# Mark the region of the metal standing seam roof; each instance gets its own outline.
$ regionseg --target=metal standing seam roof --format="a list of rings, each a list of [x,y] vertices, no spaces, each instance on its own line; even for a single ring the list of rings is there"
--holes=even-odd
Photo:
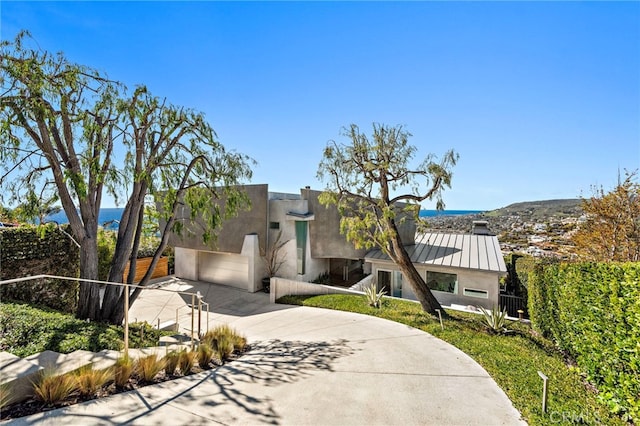
[[[435,233],[434,233],[416,234],[415,245],[409,245],[405,247],[413,263],[446,267],[470,269],[502,273],[506,274],[507,270],[497,237],[490,235]],[[369,262],[377,260],[390,261],[389,257],[380,250],[376,249],[368,252],[364,259]]]

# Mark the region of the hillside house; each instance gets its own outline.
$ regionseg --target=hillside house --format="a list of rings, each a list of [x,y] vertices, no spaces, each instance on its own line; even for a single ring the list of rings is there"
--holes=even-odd
[[[268,191],[268,184],[243,186],[251,202],[251,209],[242,212],[236,217],[225,221],[217,234],[217,240],[209,245],[203,244],[202,233],[197,225],[190,227],[189,232],[170,235],[170,242],[175,248],[175,275],[181,278],[227,285],[253,292],[261,290],[266,271],[264,259],[266,250],[276,240],[278,233],[282,232],[284,262],[276,276],[298,281],[310,282],[326,273],[348,280],[353,274],[372,273],[379,288],[396,297],[416,299],[411,289],[402,283],[402,275],[394,263],[379,250],[356,250],[339,231],[340,215],[335,207],[325,207],[317,200],[321,192],[305,188],[300,190],[300,194],[287,194]],[[401,239],[406,242],[411,258],[441,304],[481,305],[487,307],[498,304],[500,277],[506,274],[506,268],[497,238],[488,231],[486,222],[475,222],[471,234],[453,234],[433,233],[416,235],[415,221],[409,219],[401,222]],[[186,219],[191,213],[186,209],[178,214]]]
[[[416,235],[415,244],[406,247],[412,261],[438,301],[443,305],[481,306],[488,308],[499,305],[499,278],[506,275],[507,270],[497,237],[491,234],[486,227],[486,222],[475,222],[471,234],[429,233]],[[417,300],[409,285],[403,285],[403,277],[397,266],[381,250],[371,250],[365,257],[365,261],[370,265],[376,281],[378,290],[384,289],[391,296]]]
[[[330,273],[348,279],[355,271],[362,273],[363,261],[367,251],[355,249],[339,231],[340,215],[335,207],[326,208],[318,202],[318,196],[322,193],[308,188],[301,189],[300,194],[287,194],[268,191],[268,185],[247,185],[243,187],[251,201],[251,210],[240,212],[238,216],[225,221],[222,228],[217,233],[217,241],[209,245],[203,244],[202,233],[198,226],[193,226],[181,235],[171,234],[169,243],[175,247],[175,273],[177,277],[232,286],[252,292],[259,291],[262,287],[261,281],[266,275],[264,257],[266,251],[276,239],[279,232],[286,243],[283,249],[284,263],[278,273],[279,277],[309,282],[324,274]],[[401,226],[402,241],[413,241],[415,230],[415,221],[407,220]],[[179,217],[189,218],[189,210],[179,211]]]

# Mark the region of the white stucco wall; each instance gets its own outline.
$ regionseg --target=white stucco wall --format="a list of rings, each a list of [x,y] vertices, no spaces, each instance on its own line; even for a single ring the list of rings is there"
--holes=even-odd
[[[437,300],[443,305],[459,304],[464,305],[481,306],[487,308],[491,308],[499,305],[499,274],[497,273],[468,269],[454,268],[447,268],[432,266],[427,267],[423,266],[416,266],[424,280],[428,271],[456,274],[458,282],[457,293],[452,293],[436,291],[432,291]],[[377,278],[378,270],[396,271],[399,269],[392,263],[373,263],[372,268],[373,276]],[[487,291],[487,298],[483,298],[463,295],[465,288]],[[402,288],[402,297],[411,300],[416,300],[416,297],[408,283],[405,281]]]
[[[309,221],[289,216],[286,213],[293,212],[303,214],[308,212],[308,204],[307,200],[274,200],[270,203],[269,212],[269,222],[279,222],[279,230],[273,229],[269,229],[269,245],[273,243],[277,237],[279,231],[282,231],[282,239],[287,242],[282,251],[285,262],[278,272],[277,276],[293,280],[302,281],[310,281],[315,279],[323,273],[328,271],[329,263],[329,259],[316,259],[311,257],[310,232],[307,228],[307,237],[305,255],[305,274],[298,274],[297,268],[296,221],[302,221],[306,222],[308,227]]]
[[[198,251],[191,249],[179,247],[175,247],[175,276],[181,278],[191,280],[198,280]]]

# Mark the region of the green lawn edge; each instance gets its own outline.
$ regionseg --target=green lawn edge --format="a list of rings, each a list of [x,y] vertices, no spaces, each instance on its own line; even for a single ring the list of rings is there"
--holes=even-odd
[[[596,391],[585,382],[578,369],[567,364],[563,356],[551,342],[531,332],[530,326],[525,323],[514,322],[508,327],[514,332],[508,335],[489,334],[483,324],[483,316],[451,310],[447,310],[442,329],[439,320],[422,311],[421,306],[413,301],[384,298],[381,309],[370,307],[364,296],[335,294],[313,296],[285,296],[278,299],[277,303],[332,309],[369,315],[405,324],[424,331],[460,349],[481,365],[502,389],[525,420],[531,425],[566,424],[592,424],[625,425],[625,421],[610,412],[606,406],[599,401]],[[542,412],[542,381],[537,371],[549,376],[547,412]]]

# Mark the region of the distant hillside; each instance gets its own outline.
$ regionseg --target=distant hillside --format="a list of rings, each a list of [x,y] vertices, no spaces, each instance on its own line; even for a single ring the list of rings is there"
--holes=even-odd
[[[542,219],[551,217],[574,216],[579,216],[582,214],[581,203],[582,199],[558,199],[554,200],[549,200],[526,202],[515,203],[505,207],[484,213],[485,217],[497,217],[512,216],[516,215],[522,217],[528,217],[532,219]]]

